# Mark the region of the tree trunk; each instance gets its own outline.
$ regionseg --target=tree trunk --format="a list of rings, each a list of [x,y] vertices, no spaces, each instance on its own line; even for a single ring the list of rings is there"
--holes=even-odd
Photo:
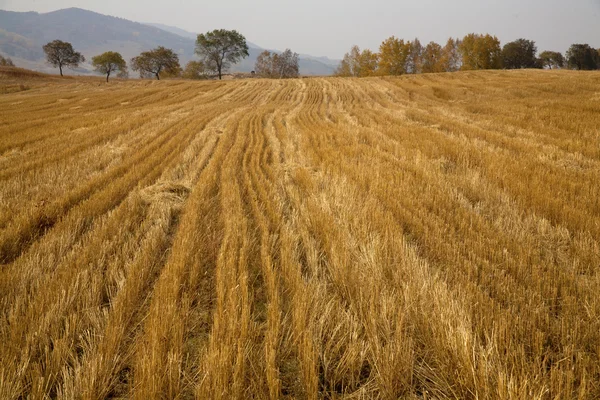
[[[159,79],[160,81],[159,73],[156,73],[155,75],[158,81]]]
[[[59,64],[59,69],[61,77],[63,77],[62,66],[62,64]]]
[[[107,73],[106,82],[108,83],[109,80],[110,72]]]
[[[222,78],[222,68],[219,64],[218,68],[218,72],[219,80],[223,79]]]

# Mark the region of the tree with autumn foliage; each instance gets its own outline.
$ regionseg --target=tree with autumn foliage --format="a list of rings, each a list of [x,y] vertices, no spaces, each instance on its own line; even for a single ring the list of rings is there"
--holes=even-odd
[[[499,40],[496,36],[477,34],[472,33],[465,36],[462,40],[459,47],[462,57],[462,65],[461,69],[466,70],[493,69],[498,69],[502,67],[502,51]]]
[[[449,72],[454,72],[460,70],[462,65],[462,55],[460,51],[460,47],[461,41],[458,39],[449,38],[446,44],[443,49],[442,53],[442,62],[444,71]]]
[[[378,54],[366,49],[362,51],[356,45],[351,48],[350,52],[345,54],[335,74],[336,76],[357,77],[373,76],[377,74],[378,63]]]
[[[421,60],[421,68],[423,73],[436,73],[445,71],[443,48],[439,44],[434,42],[430,42],[424,49],[422,53]]]
[[[381,75],[401,75],[407,73],[406,69],[407,61],[411,52],[410,42],[405,43],[403,39],[398,39],[393,36],[381,42],[379,50],[379,63],[378,67]]]
[[[209,77],[207,69],[205,65],[202,61],[197,61],[193,60],[188,62],[185,67],[182,73],[182,77],[186,79],[198,80],[202,79],[206,79]]]
[[[407,72],[409,73],[416,74],[421,73],[422,65],[422,58],[423,48],[419,40],[416,38],[411,42],[409,42],[410,50],[409,56],[407,61]]]

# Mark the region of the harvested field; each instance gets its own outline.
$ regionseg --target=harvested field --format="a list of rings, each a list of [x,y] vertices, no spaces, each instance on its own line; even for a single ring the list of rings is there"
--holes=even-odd
[[[600,73],[557,71],[493,71],[361,79],[317,78],[293,80],[185,81],[116,81],[105,84],[102,79],[1,76],[0,106],[0,399],[41,398],[353,399],[357,398],[406,399],[600,399]]]

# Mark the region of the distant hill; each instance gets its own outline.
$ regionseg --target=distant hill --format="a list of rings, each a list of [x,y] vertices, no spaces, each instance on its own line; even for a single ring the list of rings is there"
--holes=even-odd
[[[144,24],[77,8],[70,8],[47,13],[0,11],[0,53],[11,58],[19,66],[44,72],[56,73],[55,69],[49,66],[45,62],[42,46],[50,41],[58,39],[72,43],[75,49],[83,54],[89,60],[74,72],[81,74],[92,73],[92,68],[89,62],[92,56],[111,50],[120,52],[127,61],[141,52],[160,46],[173,49],[179,55],[182,66],[195,57],[194,52],[196,34],[178,28],[160,24]],[[316,57],[302,56],[300,62],[301,75],[330,75],[336,67]],[[247,72],[253,70],[256,58],[263,49],[249,42],[250,56],[232,68],[232,71]]]

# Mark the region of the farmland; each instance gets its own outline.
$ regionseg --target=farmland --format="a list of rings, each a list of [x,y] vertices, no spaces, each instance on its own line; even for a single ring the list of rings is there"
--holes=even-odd
[[[600,74],[565,71],[481,71],[382,78],[318,78],[287,80],[253,79],[217,82],[129,80],[104,83],[101,79],[0,75],[0,398],[224,398],[541,399],[600,398]]]

